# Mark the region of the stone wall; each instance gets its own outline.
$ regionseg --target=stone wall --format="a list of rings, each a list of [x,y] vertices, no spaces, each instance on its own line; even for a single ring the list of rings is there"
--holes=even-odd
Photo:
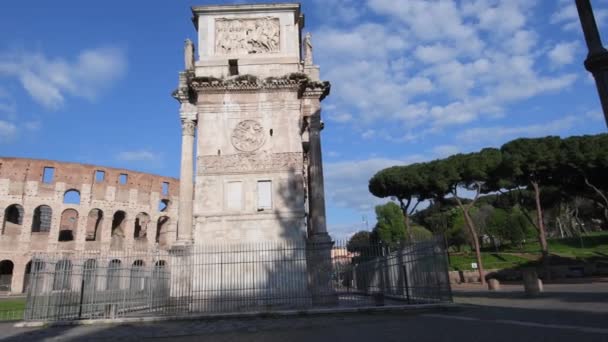
[[[300,104],[295,91],[277,91],[272,93],[262,91],[252,94],[232,93],[226,94],[208,94],[199,105],[199,132],[197,149],[198,153],[194,213],[196,220],[195,242],[199,244],[214,241],[225,243],[237,243],[270,241],[303,242],[305,237],[304,224],[305,213],[303,152],[302,145]],[[271,185],[270,207],[260,208],[258,201],[258,186],[260,181],[269,181]],[[236,133],[240,126],[256,125],[259,134],[243,140],[249,143],[253,141],[256,145],[241,146]],[[240,184],[242,196],[236,208],[230,208],[228,188],[233,181]],[[243,127],[249,131],[253,127]],[[227,132],[220,135],[214,132]]]
[[[174,178],[158,176],[129,170],[74,163],[18,158],[0,158],[0,222],[1,226],[0,243],[0,272],[6,273],[12,264],[11,293],[21,293],[27,266],[35,252],[65,252],[76,251],[121,253],[134,250],[155,248],[168,249],[175,240],[176,230],[179,181]]]

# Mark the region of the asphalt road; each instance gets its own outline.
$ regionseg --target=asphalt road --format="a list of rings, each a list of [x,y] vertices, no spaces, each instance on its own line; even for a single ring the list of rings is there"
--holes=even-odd
[[[455,288],[456,301],[464,304],[457,308],[439,312],[411,313],[357,314],[309,317],[200,321],[165,322],[142,324],[81,326],[38,329],[15,328],[7,324],[0,325],[0,336],[5,341],[56,341],[141,341],[276,341],[286,342],[363,341],[367,342],[388,341],[518,341],[608,341],[608,281],[591,284],[571,284],[546,287],[547,291],[539,298],[525,298],[519,286],[509,287],[498,293],[490,293],[478,287]]]

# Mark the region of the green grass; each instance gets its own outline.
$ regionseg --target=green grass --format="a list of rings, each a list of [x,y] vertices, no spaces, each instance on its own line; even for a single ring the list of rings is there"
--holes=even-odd
[[[525,264],[535,260],[536,258],[534,255],[526,256],[501,253],[482,253],[482,262],[485,269],[504,268],[510,268]],[[450,254],[450,268],[453,270],[472,270],[471,263],[476,263],[475,253],[465,253],[461,254]]]
[[[560,239],[549,239],[548,243],[549,253],[567,258],[583,259],[594,258],[603,258],[608,259],[608,232],[596,232],[579,237]],[[540,253],[540,247],[538,241],[532,240],[525,243],[523,248],[509,247],[502,249],[501,252],[520,253]]]
[[[25,307],[26,302],[25,298],[9,298],[7,299],[0,299],[0,321],[9,320],[17,320],[22,318]]]
[[[608,231],[596,232],[579,237],[560,239],[548,239],[548,246],[551,255],[560,257],[562,259],[570,259],[578,261],[592,260],[606,260],[608,263]],[[540,248],[537,240],[533,239],[526,242],[522,247],[506,246],[500,248],[498,252],[494,252],[493,248],[485,246],[482,250],[482,260],[485,269],[500,268],[512,268],[538,260],[540,256]],[[474,253],[468,249],[461,253],[451,253],[451,261],[450,268],[453,270],[471,270],[471,263],[476,262]]]

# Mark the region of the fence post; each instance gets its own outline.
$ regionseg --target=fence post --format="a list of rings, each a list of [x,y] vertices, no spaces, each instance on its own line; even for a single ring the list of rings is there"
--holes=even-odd
[[[82,309],[84,298],[84,289],[85,285],[84,274],[81,280],[80,295],[79,304],[78,319],[81,319],[82,315]]]
[[[407,268],[407,263],[402,266],[403,267],[405,288],[406,299],[408,304],[411,304],[410,294],[409,287],[408,275]]]

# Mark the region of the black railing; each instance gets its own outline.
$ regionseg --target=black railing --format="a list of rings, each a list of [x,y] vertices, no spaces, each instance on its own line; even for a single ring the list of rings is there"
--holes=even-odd
[[[37,265],[30,273],[25,320],[66,320],[149,316],[179,316],[210,313],[245,312],[267,312],[322,307],[336,307],[451,302],[451,293],[448,279],[446,254],[441,238],[390,247],[382,245],[358,246],[347,248],[347,243],[303,244],[270,243],[250,245],[194,246],[166,251],[134,251],[130,253],[92,254],[84,252],[53,254],[39,254],[35,256]]]

